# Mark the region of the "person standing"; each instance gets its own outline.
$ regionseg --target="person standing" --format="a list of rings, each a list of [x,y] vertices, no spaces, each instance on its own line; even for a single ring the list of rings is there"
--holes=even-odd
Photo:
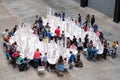
[[[84,48],[87,48],[89,40],[88,37],[90,35],[87,34],[84,39]]]
[[[94,15],[92,15],[91,20],[91,24],[92,28],[95,22],[95,18]]]
[[[16,66],[16,61],[19,56],[20,52],[19,51],[15,51],[12,55],[12,58],[13,68],[17,67]]]
[[[107,40],[105,40],[104,45],[103,53],[103,57],[105,60],[108,52],[108,45]]]
[[[81,38],[79,38],[78,45],[77,46],[77,50],[81,52],[82,50],[83,52],[83,44],[81,40]]]
[[[68,62],[69,64],[69,68],[72,69],[73,68],[73,64],[72,64],[74,61],[74,55],[72,51],[70,51],[70,56]]]
[[[57,29],[55,29],[55,41],[57,44],[57,41],[60,37],[60,28],[59,25]]]
[[[88,44],[87,50],[88,52],[88,60],[91,60],[93,55],[93,51],[92,53],[93,49],[93,41],[91,40]]]
[[[78,26],[80,27],[82,23],[81,22],[81,16],[82,15],[78,14]]]
[[[64,31],[62,31],[61,38],[63,42],[63,47],[65,47],[65,35]]]
[[[39,64],[40,54],[39,49],[36,49],[36,52],[35,50],[33,58],[34,64],[34,68],[38,68]]]
[[[65,12],[62,12],[62,21],[65,21]]]
[[[45,68],[46,70],[47,68],[47,53],[45,53],[44,57],[43,55],[43,60]]]

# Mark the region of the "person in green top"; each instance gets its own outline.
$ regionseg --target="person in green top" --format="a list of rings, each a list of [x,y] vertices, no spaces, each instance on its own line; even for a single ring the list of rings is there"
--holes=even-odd
[[[23,59],[20,55],[17,59],[17,62],[18,64],[22,64]]]

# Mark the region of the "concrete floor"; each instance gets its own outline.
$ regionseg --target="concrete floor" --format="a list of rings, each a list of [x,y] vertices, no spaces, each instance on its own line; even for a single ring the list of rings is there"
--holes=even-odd
[[[79,7],[79,3],[75,2],[71,0],[0,0],[0,33],[1,33],[5,30],[3,29],[9,28],[9,29],[13,28],[15,24],[21,24],[21,22],[32,22],[35,20],[35,16],[36,14],[41,15],[41,16],[46,15],[47,9],[49,7],[50,7],[60,12],[63,11],[67,12],[66,13],[66,16],[71,16],[77,18],[77,14],[80,13],[81,13],[83,20],[88,13],[92,15],[93,14],[94,14],[96,18],[96,22],[99,26],[99,28],[104,34],[109,42],[116,40],[118,40],[120,43],[120,24],[115,24],[117,23],[112,22],[112,19],[108,17],[103,14],[91,9],[87,8],[82,9],[84,8]],[[64,77],[61,78],[59,77],[54,73],[49,72],[45,71],[45,75],[38,75],[36,70],[32,68],[29,70],[25,72],[19,72],[17,68],[15,69],[13,69],[6,59],[4,52],[3,54],[2,43],[2,38],[0,35],[0,41],[1,45],[0,52],[0,80],[42,80],[119,80],[120,78],[120,49],[118,49],[118,53],[117,51],[118,57],[115,59],[111,59],[111,57],[108,57],[107,60],[102,60],[98,62],[94,63],[95,62],[90,62],[85,59],[83,55],[81,55],[81,60],[83,61],[84,67],[82,68],[74,68],[73,70],[69,70],[69,73],[66,73]]]

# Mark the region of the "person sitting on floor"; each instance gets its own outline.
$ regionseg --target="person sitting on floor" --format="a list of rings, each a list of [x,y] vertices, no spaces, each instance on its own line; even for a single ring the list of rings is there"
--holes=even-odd
[[[56,65],[57,72],[60,73],[58,72],[63,72],[64,70],[64,61],[62,56],[60,56]]]
[[[80,57],[81,51],[79,49],[78,52],[75,56],[74,61],[76,67],[83,67],[83,63],[81,62]]]

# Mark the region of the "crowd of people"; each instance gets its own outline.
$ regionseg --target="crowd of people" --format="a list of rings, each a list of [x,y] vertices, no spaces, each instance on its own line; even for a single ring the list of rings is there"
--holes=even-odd
[[[73,39],[70,39],[70,37],[65,37],[65,33],[63,30],[62,32],[59,25],[54,31],[55,35],[54,36],[51,32],[51,27],[53,26],[49,26],[49,22],[45,25],[43,25],[43,21],[42,18],[37,15],[36,14],[36,19],[34,23],[32,28],[33,32],[33,34],[38,35],[40,41],[44,41],[44,39],[48,39],[49,44],[52,40],[53,41],[57,43],[60,41],[64,42],[62,43],[63,47],[69,48],[72,49],[72,48],[77,50],[77,54],[74,54],[74,52],[70,51],[70,56],[67,60],[67,58],[60,55],[57,62],[53,65],[48,63],[50,62],[47,61],[47,53],[44,53],[44,54],[39,51],[39,49],[35,49],[37,50],[34,52],[33,60],[31,60],[28,58],[27,57],[23,58],[21,57],[20,53],[21,52],[17,50],[17,47],[19,47],[17,44],[17,42],[10,44],[9,40],[12,35],[13,37],[18,28],[18,25],[15,25],[15,26],[10,32],[9,29],[5,29],[5,30],[2,35],[4,42],[3,41],[4,50],[6,54],[7,59],[9,59],[11,64],[12,64],[14,68],[15,68],[18,64],[20,72],[28,69],[30,64],[33,65],[34,68],[38,68],[39,64],[41,66],[45,66],[45,69],[49,71],[55,69],[57,69],[57,71],[63,71],[65,68],[65,64],[69,64],[69,68],[72,69],[73,67],[73,62],[77,67],[82,65],[80,58],[81,53],[83,53],[84,49],[87,49],[87,59],[90,60],[96,61],[98,50],[94,44],[93,46],[93,41],[89,39],[89,35],[88,34],[84,37],[84,41],[82,41],[80,37],[78,38],[75,37],[77,36],[73,36]],[[91,18],[89,14],[88,14],[85,19],[85,21],[86,22],[82,23],[82,19],[80,14],[78,14],[78,16],[77,20],[73,20],[72,18],[72,21],[75,21],[76,25],[78,25],[78,27],[81,27],[85,31],[89,31],[90,28],[92,28],[95,33],[99,38],[104,47],[103,52],[103,58],[106,59],[106,56],[109,55],[111,55],[113,59],[114,58],[116,57],[116,51],[119,44],[118,45],[118,41],[114,41],[111,47],[105,38],[102,32],[100,30],[99,32],[98,26],[99,25],[95,24],[95,17],[93,14]],[[57,17],[58,17],[62,18],[62,21],[65,21],[65,14],[63,11],[62,15],[61,15],[56,12],[55,15]]]

